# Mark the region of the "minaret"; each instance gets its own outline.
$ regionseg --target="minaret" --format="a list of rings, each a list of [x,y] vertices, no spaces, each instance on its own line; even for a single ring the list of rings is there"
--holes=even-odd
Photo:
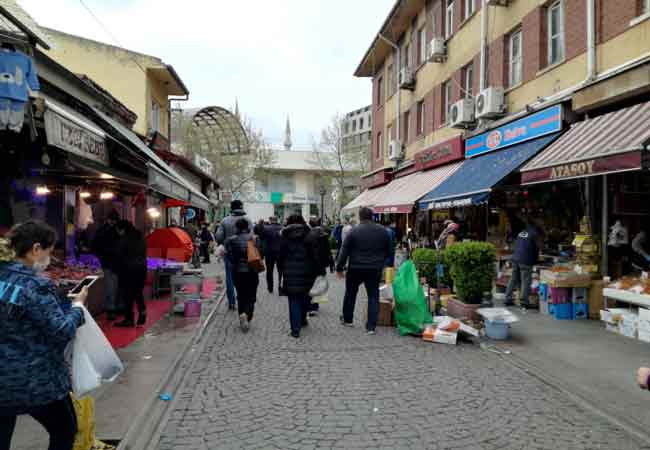
[[[240,119],[240,115],[238,103],[238,99],[236,97],[235,105],[235,109],[234,114],[237,119]]]
[[[290,125],[289,116],[287,116],[287,119],[285,133],[285,139],[284,144],[285,150],[290,151],[292,147],[291,129]]]

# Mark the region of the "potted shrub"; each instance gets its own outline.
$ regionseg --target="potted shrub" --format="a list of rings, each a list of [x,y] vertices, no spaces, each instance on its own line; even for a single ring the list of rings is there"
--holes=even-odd
[[[476,310],[480,307],[483,300],[484,293],[492,290],[493,281],[496,274],[496,254],[495,247],[489,243],[474,241],[469,241],[456,244],[446,250],[446,257],[451,269],[451,277],[454,283],[454,288],[458,298],[449,302],[448,311],[450,315],[464,319],[479,320]]]
[[[418,248],[413,251],[411,258],[416,267],[420,277],[426,278],[427,282],[430,287],[435,288],[438,286],[437,267],[437,263],[442,263],[444,270],[444,275],[440,281],[440,286],[445,287],[450,286],[451,282],[449,267],[445,252],[427,248]]]

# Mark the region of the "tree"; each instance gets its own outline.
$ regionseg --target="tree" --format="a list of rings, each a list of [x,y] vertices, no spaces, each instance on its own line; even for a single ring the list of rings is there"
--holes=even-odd
[[[217,131],[213,132],[198,128],[192,121],[193,113],[181,111],[173,113],[172,120],[172,127],[178,131],[179,138],[174,148],[184,155],[190,157],[195,153],[213,162],[222,191],[245,194],[253,191],[253,182],[264,169],[272,166],[275,161],[274,153],[265,140],[262,131],[255,128],[250,119],[236,116],[240,121],[246,135],[247,147],[236,151],[228,151],[224,141],[224,136]]]
[[[367,147],[361,146],[347,146],[343,144],[343,132],[344,118],[337,113],[322,131],[319,142],[313,142],[315,163],[326,173],[332,174],[325,177],[334,188],[335,192],[335,207],[334,216],[338,217],[344,206],[353,199],[348,188],[359,186],[361,175],[367,172],[369,164],[369,156]]]

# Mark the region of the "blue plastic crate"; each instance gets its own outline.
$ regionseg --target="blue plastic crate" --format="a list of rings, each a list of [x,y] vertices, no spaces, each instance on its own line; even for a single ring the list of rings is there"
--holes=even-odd
[[[557,320],[573,320],[573,303],[561,303],[554,305],[554,315]]]
[[[548,306],[548,315],[554,316],[555,314],[555,306],[557,306],[553,303],[549,302],[547,302]]]
[[[588,303],[588,289],[586,288],[573,288],[572,291],[572,303],[577,304],[584,304]]]
[[[572,316],[573,320],[581,320],[588,319],[589,311],[588,304],[582,303],[577,303],[573,304],[572,312]]]

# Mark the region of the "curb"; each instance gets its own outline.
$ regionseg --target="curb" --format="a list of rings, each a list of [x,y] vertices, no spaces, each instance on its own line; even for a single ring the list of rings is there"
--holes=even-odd
[[[187,343],[174,361],[163,375],[160,381],[156,386],[152,395],[131,425],[116,450],[144,450],[150,447],[155,438],[159,435],[162,426],[166,421],[176,402],[178,391],[183,382],[198,358],[205,343],[204,336],[207,329],[213,322],[217,312],[221,306],[226,294],[225,288],[216,304],[201,327]],[[173,401],[163,401],[158,397],[162,392],[172,394]],[[158,438],[154,441],[157,445]]]
[[[607,421],[613,424],[632,436],[641,444],[646,444],[650,450],[650,435],[646,430],[647,426],[633,420],[606,411],[588,399],[587,395],[582,395],[579,389],[571,389],[571,386],[558,380],[540,368],[518,356],[514,352],[507,355],[503,354],[498,355],[503,361],[537,379],[548,386],[561,392],[568,398],[584,409],[596,414],[600,416]],[[492,346],[500,351],[499,346]]]

